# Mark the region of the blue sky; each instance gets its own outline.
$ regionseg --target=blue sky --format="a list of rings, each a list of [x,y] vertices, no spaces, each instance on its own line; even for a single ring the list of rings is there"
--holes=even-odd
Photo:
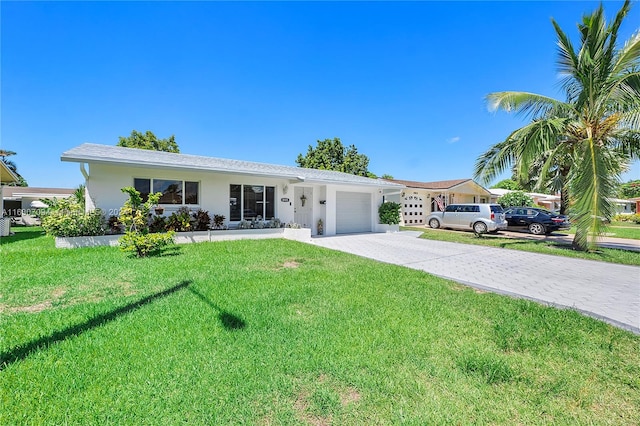
[[[18,152],[12,159],[31,186],[75,187],[84,181],[77,165],[60,162],[61,153],[84,142],[116,145],[119,136],[128,136],[132,130],[153,131],[160,139],[174,134],[183,153],[289,165],[319,139],[339,137],[346,146],[352,144],[370,158],[369,170],[378,175],[388,173],[399,179],[426,181],[471,178],[477,156],[526,122],[522,118],[488,111],[484,99],[490,91],[525,90],[563,99],[556,70],[555,34],[549,19],[553,16],[572,39],[577,40],[576,22],[596,8],[599,2],[160,2],[0,2],[1,33],[1,148]],[[640,5],[635,5],[620,31],[623,41],[640,26]],[[623,2],[607,1],[604,6],[609,19],[613,17]],[[640,179],[640,166],[636,163],[623,180]]]

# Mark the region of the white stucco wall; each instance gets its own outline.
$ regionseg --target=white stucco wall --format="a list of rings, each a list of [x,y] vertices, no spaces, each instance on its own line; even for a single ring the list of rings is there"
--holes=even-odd
[[[126,194],[122,193],[120,189],[127,186],[133,186],[135,178],[173,179],[199,182],[199,205],[188,205],[189,209],[196,210],[200,208],[209,211],[210,215],[223,214],[229,222],[229,185],[234,184],[250,184],[274,186],[276,191],[275,198],[276,204],[275,208],[276,216],[284,222],[293,221],[293,207],[286,203],[280,201],[283,196],[283,185],[289,185],[288,193],[292,191],[292,186],[287,180],[264,177],[256,177],[226,174],[134,167],[128,167],[97,164],[91,164],[89,170],[89,177],[86,183],[86,187],[95,206],[104,210],[107,216],[118,215],[120,208],[127,198]],[[163,205],[165,209],[165,215],[169,215],[181,206]]]
[[[121,188],[133,185],[134,178],[174,179],[199,182],[199,204],[187,206],[194,211],[200,208],[209,211],[210,215],[221,214],[226,217],[226,223],[229,224],[230,211],[229,206],[229,185],[234,184],[247,184],[275,186],[275,216],[285,223],[294,221],[294,211],[296,203],[294,196],[296,186],[303,186],[305,191],[312,190],[313,221],[310,227],[312,235],[316,235],[318,218],[324,221],[324,235],[334,235],[336,230],[336,191],[368,192],[372,195],[371,231],[375,232],[378,219],[377,209],[382,201],[382,194],[377,187],[350,185],[329,185],[306,182],[292,182],[286,179],[207,172],[185,171],[169,169],[97,164],[90,164],[86,187],[92,202],[87,204],[102,209],[107,217],[119,214],[119,210],[127,198],[126,194],[121,192]],[[181,206],[164,205],[165,209],[164,216],[169,215]],[[320,199],[326,203],[320,204]],[[286,202],[280,200],[288,198]]]

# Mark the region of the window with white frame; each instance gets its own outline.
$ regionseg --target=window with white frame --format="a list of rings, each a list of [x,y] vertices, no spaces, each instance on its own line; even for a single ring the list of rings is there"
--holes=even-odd
[[[275,217],[275,187],[271,186],[230,184],[230,212],[229,217],[231,221],[250,220],[255,219],[259,216],[266,220]]]
[[[168,179],[142,178],[134,178],[134,187],[141,195],[143,202],[147,200],[150,193],[154,193],[158,192],[163,193],[158,204],[183,205],[199,205],[199,182]]]

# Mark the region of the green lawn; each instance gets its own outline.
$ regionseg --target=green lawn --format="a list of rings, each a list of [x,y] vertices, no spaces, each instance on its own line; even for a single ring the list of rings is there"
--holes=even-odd
[[[569,310],[559,310],[472,289],[420,272],[288,240],[261,240],[192,244],[173,248],[154,258],[130,259],[115,248],[56,250],[51,239],[30,228],[17,229],[17,236],[2,239],[2,251],[0,424],[111,424],[115,425],[236,424],[266,425],[333,424],[587,424],[636,425],[640,423],[640,337]]]
[[[402,227],[403,230],[413,230],[423,232],[420,238],[433,240],[498,247],[511,249],[569,257],[623,264],[629,265],[640,266],[640,252],[606,248],[601,248],[596,252],[585,252],[573,250],[569,244],[564,244],[540,240],[519,239],[504,237],[497,235],[486,234],[479,238],[472,232],[446,230],[442,229],[434,229],[422,227]]]
[[[632,222],[613,222],[607,226],[605,232],[607,236],[616,238],[635,239],[640,240],[640,225]],[[575,233],[575,227],[572,227],[569,232],[573,234]]]

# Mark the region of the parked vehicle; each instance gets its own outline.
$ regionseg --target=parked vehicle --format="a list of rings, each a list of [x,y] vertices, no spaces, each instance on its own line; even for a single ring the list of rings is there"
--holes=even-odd
[[[501,229],[506,229],[507,225],[502,207],[497,204],[450,204],[441,212],[434,212],[427,217],[427,222],[431,228],[447,228],[472,230],[477,233],[495,232]]]
[[[505,215],[508,225],[508,230],[527,230],[533,234],[537,235],[548,234],[555,231],[563,229],[569,229],[571,224],[566,216],[557,214],[541,208],[527,207],[511,207],[505,210]]]

